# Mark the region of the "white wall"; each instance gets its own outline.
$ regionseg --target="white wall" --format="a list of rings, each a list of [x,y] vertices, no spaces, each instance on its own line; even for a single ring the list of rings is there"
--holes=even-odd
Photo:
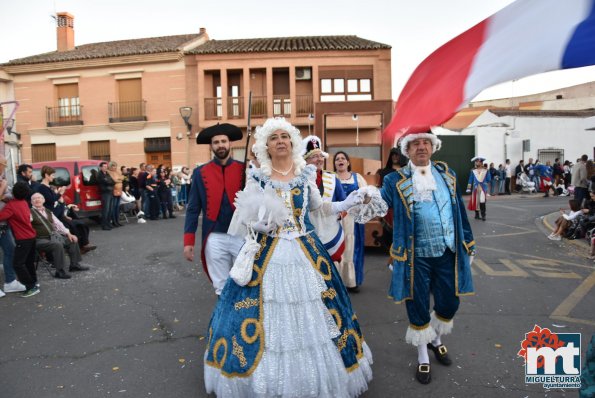
[[[447,135],[472,135],[476,137],[476,155],[486,156],[488,164],[493,162],[497,165],[504,162],[506,157],[510,159],[512,164],[516,165],[520,159],[537,158],[539,149],[564,149],[564,160],[574,161],[583,154],[587,154],[591,159],[595,145],[595,131],[585,130],[585,118],[557,117],[514,117],[508,116],[498,117],[487,110],[473,122],[473,126],[464,129],[461,133],[444,131]],[[530,152],[522,153],[522,141],[530,139]],[[488,127],[489,124],[505,124],[511,127]],[[505,144],[507,153],[505,158]],[[511,132],[513,125],[515,130]],[[442,134],[442,130],[437,134]]]

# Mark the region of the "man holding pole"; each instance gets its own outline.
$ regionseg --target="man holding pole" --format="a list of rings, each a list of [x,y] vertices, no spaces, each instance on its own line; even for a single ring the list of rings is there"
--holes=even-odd
[[[184,256],[189,261],[193,261],[194,257],[195,234],[198,226],[198,216],[203,212],[201,258],[203,267],[214,287],[216,294],[220,294],[225,284],[234,261],[243,243],[243,239],[226,234],[235,209],[234,202],[235,195],[241,188],[241,184],[244,173],[244,163],[231,159],[230,142],[242,139],[242,131],[236,126],[225,123],[209,127],[201,131],[197,138],[197,144],[209,144],[214,155],[214,159],[195,169],[192,175],[192,184],[189,192],[184,231]]]

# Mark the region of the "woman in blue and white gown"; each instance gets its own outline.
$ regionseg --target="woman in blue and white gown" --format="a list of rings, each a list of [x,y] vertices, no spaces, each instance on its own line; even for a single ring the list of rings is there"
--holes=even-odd
[[[238,197],[238,201],[247,200],[243,205],[239,203],[229,233],[239,234],[245,231],[244,223],[259,234],[255,237],[260,247],[254,258],[250,281],[243,287],[229,278],[210,321],[204,373],[206,391],[222,397],[354,397],[363,393],[372,377],[372,355],[365,342],[346,290],[328,254],[316,234],[308,217],[312,211],[343,212],[359,202],[356,194],[339,203],[323,203],[315,183],[316,173],[314,166],[306,166],[300,155],[301,138],[298,130],[282,118],[272,118],[256,130],[254,150],[261,167],[250,169],[245,190]],[[246,203],[269,204],[271,199],[263,199],[267,194],[277,201],[277,205],[286,210],[287,217],[282,221],[278,218],[265,220],[247,209]]]

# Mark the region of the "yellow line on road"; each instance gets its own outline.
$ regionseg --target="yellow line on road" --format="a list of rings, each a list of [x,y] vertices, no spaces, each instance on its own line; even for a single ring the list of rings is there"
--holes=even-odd
[[[563,320],[567,320],[591,325],[595,325],[595,321],[588,319],[573,318],[569,316],[571,312],[576,306],[589,292],[595,285],[595,272],[592,272],[554,311],[549,317]]]
[[[523,253],[513,252],[509,250],[499,249],[482,246],[477,247],[481,250],[489,250],[504,253],[511,255],[515,255],[527,257],[537,259],[548,262],[550,262],[553,260],[550,258],[545,258],[537,256],[527,254]],[[573,266],[587,269],[592,270],[593,266],[591,265],[586,265],[580,264],[564,261],[559,261],[560,264],[565,265],[569,265]]]

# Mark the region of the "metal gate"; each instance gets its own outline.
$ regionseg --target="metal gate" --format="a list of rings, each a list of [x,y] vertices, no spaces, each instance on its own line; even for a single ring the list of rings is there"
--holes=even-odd
[[[475,156],[475,136],[452,136],[442,135],[438,137],[442,140],[442,149],[432,156],[432,160],[438,160],[446,162],[457,174],[457,183],[460,191],[463,195],[465,192],[470,172],[473,166],[470,160]]]

